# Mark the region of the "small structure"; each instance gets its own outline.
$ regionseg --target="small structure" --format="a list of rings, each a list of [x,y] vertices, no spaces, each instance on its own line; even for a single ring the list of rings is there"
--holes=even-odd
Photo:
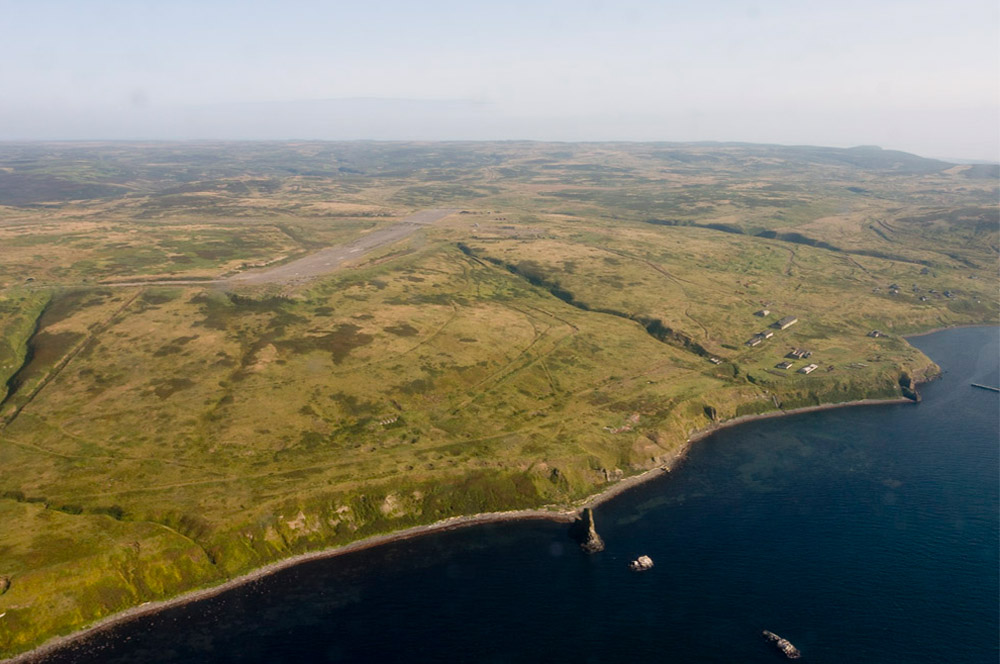
[[[794,349],[788,353],[785,357],[792,359],[804,359],[808,358],[812,355],[812,351],[805,349]]]
[[[799,369],[797,373],[805,374],[809,374],[818,368],[818,364],[809,364]]]
[[[789,361],[783,361],[774,366],[779,369],[786,370],[792,367],[793,363]]]
[[[773,337],[774,333],[769,330],[764,330],[766,331],[759,332],[754,335],[748,340],[745,343],[746,346],[752,347],[758,345],[762,342]]]
[[[719,358],[715,357],[710,357],[709,360],[712,364],[717,365],[721,364],[721,360]]]
[[[785,316],[777,321],[771,326],[780,330],[784,330],[798,322],[797,317],[793,316]]]
[[[763,630],[762,634],[779,649],[790,659],[797,659],[801,658],[801,652],[787,640],[768,630]]]
[[[877,338],[886,336],[884,333],[879,330],[871,330],[867,335],[868,337]]]
[[[652,559],[648,556],[642,555],[635,560],[629,563],[629,569],[636,572],[646,571],[650,569],[654,566]]]
[[[755,316],[761,317],[765,317],[769,315],[770,313],[769,309],[764,308],[754,313]]]

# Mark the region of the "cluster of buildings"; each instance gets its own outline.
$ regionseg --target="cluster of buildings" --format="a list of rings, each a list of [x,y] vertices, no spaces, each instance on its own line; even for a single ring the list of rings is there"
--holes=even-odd
[[[792,360],[807,359],[812,355],[812,351],[804,348],[795,348],[786,355],[787,359],[775,365],[776,369],[787,370],[795,366]],[[770,330],[765,330],[754,335],[743,344],[748,347],[755,347],[774,336],[774,332]],[[798,322],[798,317],[789,315],[783,317],[771,324],[770,328],[778,330],[785,330]],[[797,370],[799,374],[810,374],[818,368],[818,364],[809,364]],[[761,318],[766,317],[771,313],[769,309],[765,308],[755,311],[754,315]]]
[[[808,358],[812,355],[812,351],[799,348],[789,352],[785,357],[792,359],[803,359]],[[808,374],[818,368],[818,364],[810,364],[799,369],[797,373]],[[786,360],[775,365],[775,368],[785,370],[792,368],[794,364],[791,360]]]
[[[899,296],[902,291],[902,287],[896,283],[892,283],[887,288],[888,294],[892,296]],[[945,290],[941,295],[950,299],[955,297],[955,293],[949,290]],[[917,294],[921,293],[921,289],[916,283],[912,283],[912,293]],[[882,292],[882,288],[878,286],[872,287],[872,293],[878,294]],[[926,302],[931,299],[926,295],[919,295],[919,301]],[[935,289],[929,289],[927,292],[932,295],[939,294],[939,291]],[[928,274],[928,269],[924,268],[921,272],[922,276]],[[973,274],[970,278],[975,278]],[[761,315],[758,311],[756,315]]]
[[[769,330],[765,330],[756,334],[743,344],[748,347],[755,347],[764,341],[773,337],[774,333]],[[796,316],[786,316],[773,323],[770,327],[780,330],[785,330],[799,321]],[[755,315],[763,317],[770,313],[766,308],[754,313]]]

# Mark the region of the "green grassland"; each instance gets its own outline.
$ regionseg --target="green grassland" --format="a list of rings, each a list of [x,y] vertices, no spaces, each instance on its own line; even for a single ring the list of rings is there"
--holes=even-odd
[[[673,457],[692,435],[737,416],[867,398],[899,398],[938,369],[901,336],[946,325],[997,323],[998,169],[961,166],[873,148],[845,150],[729,144],[305,143],[0,145],[0,582],[0,654],[11,655],[126,608],[219,583],[279,559],[461,514],[549,506],[562,508]],[[354,239],[429,206],[463,210],[397,243],[306,283],[235,288],[194,283],[289,259]],[[800,320],[752,349],[743,342],[787,314]],[[774,368],[795,347],[814,352],[788,371]],[[808,361],[820,366],[808,376],[795,372]]]

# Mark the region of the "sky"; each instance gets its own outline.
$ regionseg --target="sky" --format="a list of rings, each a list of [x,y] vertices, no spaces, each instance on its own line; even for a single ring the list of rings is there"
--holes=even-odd
[[[937,158],[1000,160],[1000,3],[995,0],[885,0],[661,1],[535,0],[478,1],[133,0],[0,0],[0,140],[208,139],[551,140],[734,141],[841,146],[876,145]]]

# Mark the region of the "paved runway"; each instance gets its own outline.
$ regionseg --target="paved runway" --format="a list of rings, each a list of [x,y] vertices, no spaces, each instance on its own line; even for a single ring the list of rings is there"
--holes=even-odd
[[[315,253],[276,267],[244,272],[225,279],[205,280],[192,280],[120,282],[107,285],[126,286],[141,286],[167,284],[178,285],[255,285],[271,283],[291,283],[310,279],[331,272],[347,262],[361,258],[371,251],[394,243],[414,233],[422,227],[430,225],[458,211],[458,209],[428,209],[409,215],[397,223],[382,229],[371,232],[348,244],[324,248]]]

